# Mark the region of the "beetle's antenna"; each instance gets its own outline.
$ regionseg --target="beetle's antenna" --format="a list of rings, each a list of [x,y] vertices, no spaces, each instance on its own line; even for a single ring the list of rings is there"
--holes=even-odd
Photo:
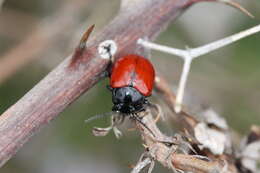
[[[137,121],[138,122],[150,132],[153,136],[154,137],[156,137],[152,130],[144,123],[142,121],[140,118],[141,117],[137,117],[139,116],[135,113],[133,115],[132,113],[130,117]]]
[[[110,116],[114,113],[112,112],[106,112],[108,113],[100,114],[96,115],[89,118],[85,120],[85,123],[88,123],[94,120],[102,118],[109,116]]]

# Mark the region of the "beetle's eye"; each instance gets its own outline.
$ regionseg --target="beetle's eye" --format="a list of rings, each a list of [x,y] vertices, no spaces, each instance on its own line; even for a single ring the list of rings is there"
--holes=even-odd
[[[116,91],[116,96],[115,96],[118,100],[122,102],[124,99],[125,96],[119,89],[117,93]]]
[[[124,100],[125,95],[123,93],[121,90],[122,89],[117,89],[115,90],[114,90],[112,98],[113,103],[116,104],[122,103]]]

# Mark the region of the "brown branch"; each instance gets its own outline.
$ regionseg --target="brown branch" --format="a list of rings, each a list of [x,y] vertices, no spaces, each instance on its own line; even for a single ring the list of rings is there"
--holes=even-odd
[[[168,83],[162,76],[158,75],[156,76],[155,85],[155,89],[158,93],[162,95],[161,99],[162,98],[171,110],[172,112],[176,112],[175,111],[176,95],[173,93],[172,88]],[[174,120],[181,123],[183,128],[188,129],[189,129],[191,133],[193,133],[192,129],[196,126],[198,122],[190,112],[184,106],[181,112],[178,114],[173,113],[171,117],[175,119]]]
[[[116,41],[118,45],[118,52],[116,57],[129,53],[137,52],[136,42],[139,37],[147,37],[153,39],[174,19],[185,9],[191,4],[189,0],[143,0],[138,2],[135,8],[121,9],[121,13],[97,36],[89,42],[87,48],[82,55],[73,68],[67,69],[71,61],[71,56],[67,57],[63,62],[22,98],[1,115],[0,120],[0,164],[1,166],[17,152],[39,128],[47,124],[57,116],[63,110],[83,93],[89,89],[100,80],[108,64],[108,60],[99,58],[97,51],[97,47],[100,42],[107,39],[112,39]]]

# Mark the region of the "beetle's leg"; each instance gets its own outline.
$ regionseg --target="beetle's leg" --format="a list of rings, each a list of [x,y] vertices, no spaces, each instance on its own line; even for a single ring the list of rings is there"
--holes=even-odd
[[[163,114],[161,107],[157,104],[154,104],[155,109],[156,107],[157,112],[158,112],[156,117],[154,121],[155,121],[156,124],[161,117],[164,119]]]
[[[148,126],[144,123],[142,121],[140,117],[137,116],[139,115],[133,114],[132,114],[129,116],[138,122],[151,133],[153,137],[157,137],[155,135],[149,127],[146,127]]]
[[[164,121],[165,120],[163,112],[161,108],[158,104],[153,104],[149,102],[148,101],[148,106],[149,106],[156,109],[157,113],[156,118],[155,116],[154,122],[157,123],[161,117]]]

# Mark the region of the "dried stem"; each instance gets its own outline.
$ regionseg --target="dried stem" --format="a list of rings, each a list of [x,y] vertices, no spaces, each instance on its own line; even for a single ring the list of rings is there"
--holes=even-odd
[[[172,88],[166,80],[161,76],[157,75],[156,77],[155,84],[155,89],[161,96],[161,97],[172,111],[173,113],[175,110],[176,100],[176,96],[174,92],[173,94]],[[182,126],[187,129],[192,131],[198,122],[190,112],[183,106],[182,106],[183,108],[179,114],[172,114],[172,119],[173,117],[175,121],[180,122],[181,122]],[[183,116],[178,116],[181,115]]]
[[[172,152],[170,147],[162,143],[161,141],[172,141],[174,146],[175,145],[177,149],[185,144],[181,143],[180,139],[175,139],[167,136],[160,132],[160,131],[155,123],[154,119],[152,118],[152,114],[148,111],[147,115],[147,111],[142,120],[151,131],[155,134],[155,138],[151,137],[150,132],[143,126],[136,122],[136,126],[140,132],[143,140],[145,144],[146,148],[150,153],[152,159],[156,160],[166,167],[170,169],[176,170],[189,171],[199,173],[210,173],[214,172],[231,173],[237,173],[236,169],[231,165],[220,159],[216,159],[215,161],[211,161],[203,160],[198,157],[194,155],[189,155],[176,152]]]
[[[145,160],[140,160],[140,162],[135,166],[131,172],[132,173],[137,173],[141,172],[141,170],[145,168],[147,166],[152,163],[152,159],[148,157],[148,158],[143,159]]]

